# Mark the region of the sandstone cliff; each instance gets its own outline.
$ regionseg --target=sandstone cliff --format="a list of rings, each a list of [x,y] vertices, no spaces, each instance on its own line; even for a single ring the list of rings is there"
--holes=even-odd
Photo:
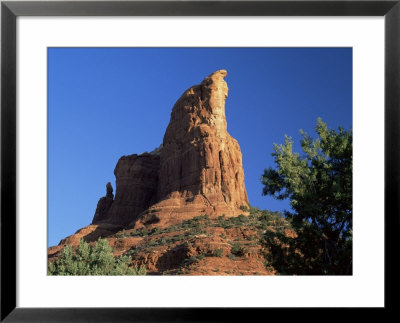
[[[156,201],[159,168],[160,162],[160,156],[145,153],[141,155],[122,156],[119,160],[114,171],[116,178],[116,193],[114,201],[110,205],[107,211],[98,210],[102,205],[104,197],[100,199],[92,224],[102,223],[119,224],[125,226],[129,225],[132,221],[136,221],[138,215],[147,209],[150,205]],[[95,216],[99,213],[103,214],[101,218]]]
[[[160,147],[150,153],[136,154],[121,157],[115,168],[116,183],[115,198],[110,182],[106,186],[106,195],[99,200],[92,223],[62,240],[58,246],[48,248],[48,258],[51,263],[58,258],[67,244],[76,249],[81,239],[93,245],[100,238],[106,238],[112,248],[114,257],[125,255],[132,259],[132,266],[145,266],[149,275],[275,275],[276,271],[268,262],[268,250],[263,243],[265,232],[280,230],[287,236],[294,236],[289,223],[280,216],[265,210],[243,207],[248,205],[240,147],[237,141],[228,134],[225,113],[225,102],[229,90],[224,79],[227,74],[225,70],[220,70],[205,78],[201,83],[186,90],[173,107],[169,124]]]
[[[225,113],[225,101],[228,94],[228,87],[224,79],[227,74],[226,70],[220,70],[205,78],[201,83],[186,90],[173,107],[169,124],[165,133],[161,148],[149,154],[134,155],[121,157],[114,171],[116,178],[116,197],[112,201],[112,188],[107,187],[107,195],[100,199],[92,224],[105,223],[127,226],[126,227],[157,224],[162,225],[171,224],[203,214],[214,216],[222,215],[235,216],[243,212],[239,207],[249,205],[244,182],[241,151],[238,142],[228,134]]]

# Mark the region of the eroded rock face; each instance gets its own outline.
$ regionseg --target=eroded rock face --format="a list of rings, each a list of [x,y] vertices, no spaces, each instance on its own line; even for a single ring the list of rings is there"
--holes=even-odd
[[[156,201],[160,156],[156,154],[144,153],[140,155],[123,156],[119,160],[114,171],[116,178],[116,193],[115,198],[107,212],[100,217],[94,217],[92,224],[103,223],[119,224],[126,226],[137,219],[138,215],[147,209],[150,205]],[[104,197],[98,202],[101,204]]]
[[[248,206],[248,199],[244,183],[244,176],[241,151],[237,141],[228,134],[225,113],[225,101],[228,94],[228,88],[224,79],[227,73],[224,69],[210,75],[199,85],[189,88],[174,105],[170,121],[165,134],[161,153],[160,170],[158,190],[158,202],[149,209],[154,219],[154,214],[158,214],[161,220],[168,222],[174,222],[180,219],[186,219],[201,214],[233,216],[243,212],[238,208],[243,205]],[[143,215],[144,223],[147,215]]]
[[[116,177],[116,196],[110,207],[105,211],[97,211],[93,222],[98,221],[105,223],[138,225],[159,223],[159,225],[175,223],[201,214],[234,216],[243,213],[239,206],[248,206],[248,199],[244,183],[244,176],[241,151],[238,142],[228,134],[225,113],[225,103],[228,93],[228,87],[224,79],[227,74],[226,70],[220,70],[205,78],[201,84],[189,88],[178,100],[172,109],[171,118],[164,137],[162,146],[153,153],[123,157],[119,160],[114,172]]]
[[[92,221],[92,225],[93,224],[97,223],[105,219],[112,204],[114,198],[112,185],[109,181],[106,185],[106,196],[102,197],[98,202],[94,217]]]

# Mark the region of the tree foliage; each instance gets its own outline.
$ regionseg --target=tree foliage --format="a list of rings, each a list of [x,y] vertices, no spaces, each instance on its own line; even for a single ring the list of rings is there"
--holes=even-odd
[[[271,234],[265,237],[265,243],[271,247],[271,259],[284,273],[303,274],[350,274],[352,265],[352,131],[346,131],[340,127],[337,131],[328,129],[327,125],[319,117],[315,129],[319,137],[315,141],[304,132],[300,130],[302,136],[301,143],[303,154],[293,152],[293,140],[286,135],[284,145],[274,145],[274,151],[271,155],[275,158],[276,169],[270,168],[265,170],[261,180],[264,185],[263,190],[263,195],[271,195],[277,199],[289,199],[293,210],[284,212],[297,232],[298,238],[286,238],[282,232],[276,232],[275,237]],[[276,238],[281,241],[280,245],[275,244]]]
[[[102,239],[100,238],[94,246],[91,246],[82,239],[75,252],[70,245],[65,246],[61,255],[58,259],[48,264],[48,274],[51,275],[145,275],[147,270],[143,267],[134,267],[130,266],[132,261],[131,258],[125,255],[115,258],[112,253],[112,249],[106,239]]]

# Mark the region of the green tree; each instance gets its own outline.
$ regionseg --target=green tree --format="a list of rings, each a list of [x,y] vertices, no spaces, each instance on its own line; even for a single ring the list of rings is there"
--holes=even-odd
[[[277,199],[289,199],[293,212],[284,212],[297,233],[298,238],[287,238],[283,232],[276,231],[265,236],[265,243],[270,246],[270,260],[283,272],[289,274],[351,274],[352,270],[352,131],[345,131],[341,126],[337,131],[328,129],[327,125],[319,117],[315,129],[319,137],[315,141],[304,132],[300,130],[302,136],[301,143],[303,154],[293,152],[293,140],[286,135],[284,145],[274,145],[273,156],[277,165],[276,169],[270,168],[265,170],[261,180],[264,185],[263,190],[263,195],[271,195]],[[278,245],[275,238],[281,241]]]
[[[75,253],[72,247],[68,245],[64,248],[62,253],[58,259],[48,264],[48,274],[51,275],[145,275],[146,271],[145,267],[131,267],[132,259],[125,255],[115,258],[112,253],[112,249],[106,239],[101,239],[101,237],[93,247],[81,239],[79,246],[76,248]]]

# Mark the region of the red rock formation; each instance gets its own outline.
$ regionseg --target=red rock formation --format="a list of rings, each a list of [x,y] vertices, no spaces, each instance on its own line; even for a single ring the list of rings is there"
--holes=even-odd
[[[107,216],[109,209],[110,209],[114,198],[112,185],[109,181],[106,186],[106,196],[102,197],[98,202],[94,217],[92,221],[92,224],[98,223],[105,219]]]
[[[225,100],[229,90],[225,81],[226,71],[220,70],[205,78],[201,84],[189,88],[174,105],[162,145],[153,152],[120,157],[114,172],[116,179],[116,191],[114,199],[111,184],[107,184],[107,195],[99,200],[92,224],[79,230],[74,234],[62,240],[59,245],[48,249],[48,259],[53,262],[59,257],[65,245],[78,246],[81,239],[93,244],[100,237],[107,239],[115,257],[126,255],[131,257],[133,266],[145,266],[148,274],[153,275],[270,275],[278,274],[276,270],[267,263],[268,248],[259,243],[265,234],[258,229],[272,222],[264,218],[264,212],[253,213],[251,217],[228,218],[244,213],[240,207],[249,205],[244,182],[241,151],[237,141],[228,134],[225,113]],[[284,235],[295,237],[289,226]]]
[[[119,160],[114,172],[116,177],[116,196],[109,208],[103,207],[104,200],[100,200],[92,223],[107,223],[127,225],[160,223],[159,225],[175,223],[201,214],[234,216],[244,212],[239,207],[249,205],[244,182],[241,151],[238,142],[228,134],[225,113],[225,101],[229,90],[224,79],[227,74],[226,70],[220,70],[205,78],[200,85],[193,86],[186,91],[175,104],[171,114],[171,118],[164,137],[162,148],[150,154],[124,156]]]
[[[152,220],[156,216],[165,223],[170,223],[185,219],[201,214],[234,216],[244,212],[238,208],[243,205],[248,206],[248,200],[244,182],[244,176],[241,151],[238,142],[228,134],[225,113],[225,102],[228,92],[228,88],[224,79],[227,74],[226,70],[220,70],[205,78],[201,84],[189,88],[174,105],[170,121],[165,134],[161,154],[158,190],[158,203],[154,204],[142,217],[142,222],[146,222],[149,212]]]
[[[92,224],[105,223],[118,224],[126,226],[137,218],[139,214],[146,210],[150,205],[156,201],[156,197],[158,180],[159,165],[160,157],[156,154],[144,153],[140,155],[123,156],[119,160],[114,171],[116,178],[116,196],[105,215],[103,211],[101,218],[96,216],[98,212],[97,209]],[[102,205],[104,197],[99,200],[98,205]]]

